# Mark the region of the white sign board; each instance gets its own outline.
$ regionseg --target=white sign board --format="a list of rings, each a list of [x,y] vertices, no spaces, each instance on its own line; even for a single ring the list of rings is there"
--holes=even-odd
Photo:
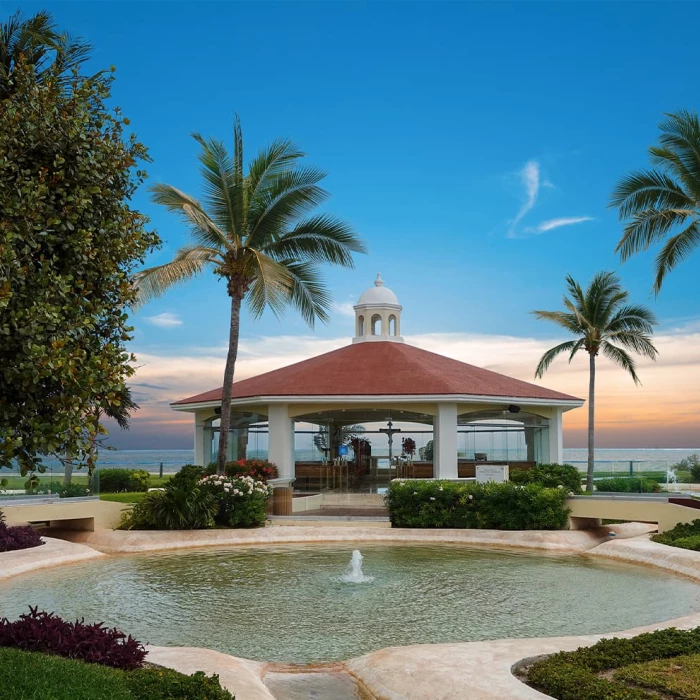
[[[508,465],[486,464],[476,464],[476,483],[486,483],[490,482],[501,483],[505,482],[509,480],[509,469]]]

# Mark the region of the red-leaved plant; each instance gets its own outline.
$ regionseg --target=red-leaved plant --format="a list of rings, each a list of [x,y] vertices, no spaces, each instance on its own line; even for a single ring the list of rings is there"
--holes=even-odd
[[[68,622],[55,615],[30,606],[30,612],[20,616],[18,620],[11,622],[4,618],[0,622],[0,647],[11,647],[28,651],[41,652],[108,666],[124,670],[131,670],[142,667],[147,653],[142,643],[114,628],[106,628],[103,623],[86,624],[83,620]]]
[[[0,552],[4,552],[17,550],[39,546],[45,544],[38,533],[32,526],[15,526],[9,527],[5,524],[2,512],[0,510]]]

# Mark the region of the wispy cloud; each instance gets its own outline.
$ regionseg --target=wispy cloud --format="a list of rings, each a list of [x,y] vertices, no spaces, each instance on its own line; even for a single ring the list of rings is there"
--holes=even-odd
[[[583,216],[585,217],[565,217],[552,219],[544,221],[534,227],[529,227],[524,230],[528,233],[538,234],[553,230],[561,227],[592,221],[594,217]]]
[[[161,328],[171,328],[183,325],[183,323],[179,316],[176,314],[168,312],[164,312],[156,315],[145,317],[145,320],[154,325]]]
[[[518,173],[519,179],[524,189],[524,201],[515,217],[508,222],[508,228],[507,237],[512,239],[523,238],[544,233],[561,227],[591,221],[592,217],[585,216],[573,217],[562,217],[545,220],[534,226],[520,227],[521,222],[536,207],[541,188],[555,189],[554,184],[543,176],[540,164],[537,160],[533,159],[528,161]]]
[[[536,203],[540,187],[540,164],[535,160],[529,160],[518,174],[525,189],[526,199],[515,217],[510,223],[508,237],[516,237],[516,230],[518,225],[528,212],[532,210]]]
[[[343,316],[353,318],[355,317],[355,313],[352,302],[344,302],[340,303],[334,302],[332,305],[332,311]]]

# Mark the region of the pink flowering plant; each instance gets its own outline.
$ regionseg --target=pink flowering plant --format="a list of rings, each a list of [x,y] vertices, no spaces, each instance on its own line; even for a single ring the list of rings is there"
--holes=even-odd
[[[218,509],[214,519],[217,526],[246,528],[263,526],[265,522],[268,499],[272,493],[272,487],[262,481],[247,475],[232,477],[214,474],[203,477],[199,482],[199,488],[203,491],[212,495],[218,503]]]

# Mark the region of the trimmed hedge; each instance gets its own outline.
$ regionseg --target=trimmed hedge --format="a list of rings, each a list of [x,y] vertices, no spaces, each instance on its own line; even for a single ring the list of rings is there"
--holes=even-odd
[[[146,492],[150,486],[150,473],[144,470],[118,469],[101,469],[97,471],[99,482],[99,488],[100,492],[108,493],[131,492]]]
[[[231,693],[222,688],[216,675],[209,677],[200,672],[187,676],[166,668],[148,668],[126,671],[40,653],[0,647],[0,688],[2,700],[204,700],[235,700]]]
[[[593,482],[598,492],[622,492],[645,493],[656,493],[661,491],[661,486],[657,480],[649,478],[627,477],[612,477],[610,478],[598,479]]]
[[[385,499],[393,527],[494,529],[513,530],[547,530],[567,528],[569,511],[565,505],[568,494],[564,488],[547,488],[535,483],[520,485],[509,482],[501,484],[492,483],[484,484],[443,481],[408,480],[404,481],[392,481]]]
[[[556,488],[561,485],[567,492],[571,492],[579,495],[582,491],[581,483],[582,479],[582,475],[575,466],[567,464],[562,465],[558,464],[541,464],[529,470],[525,470],[515,469],[510,472],[509,477],[512,482],[520,485],[524,484],[535,483],[545,487]]]
[[[696,551],[700,551],[700,519],[696,519],[690,523],[679,523],[673,528],[663,533],[654,535],[650,538],[655,542],[672,546]]]
[[[671,658],[700,652],[700,628],[684,631],[672,628],[639,635],[630,639],[611,638],[602,640],[591,647],[581,648],[573,652],[560,652],[534,664],[527,672],[527,682],[537,689],[559,700],[647,700],[659,697],[641,689],[631,688],[616,679],[601,678],[596,674],[642,662]]]

